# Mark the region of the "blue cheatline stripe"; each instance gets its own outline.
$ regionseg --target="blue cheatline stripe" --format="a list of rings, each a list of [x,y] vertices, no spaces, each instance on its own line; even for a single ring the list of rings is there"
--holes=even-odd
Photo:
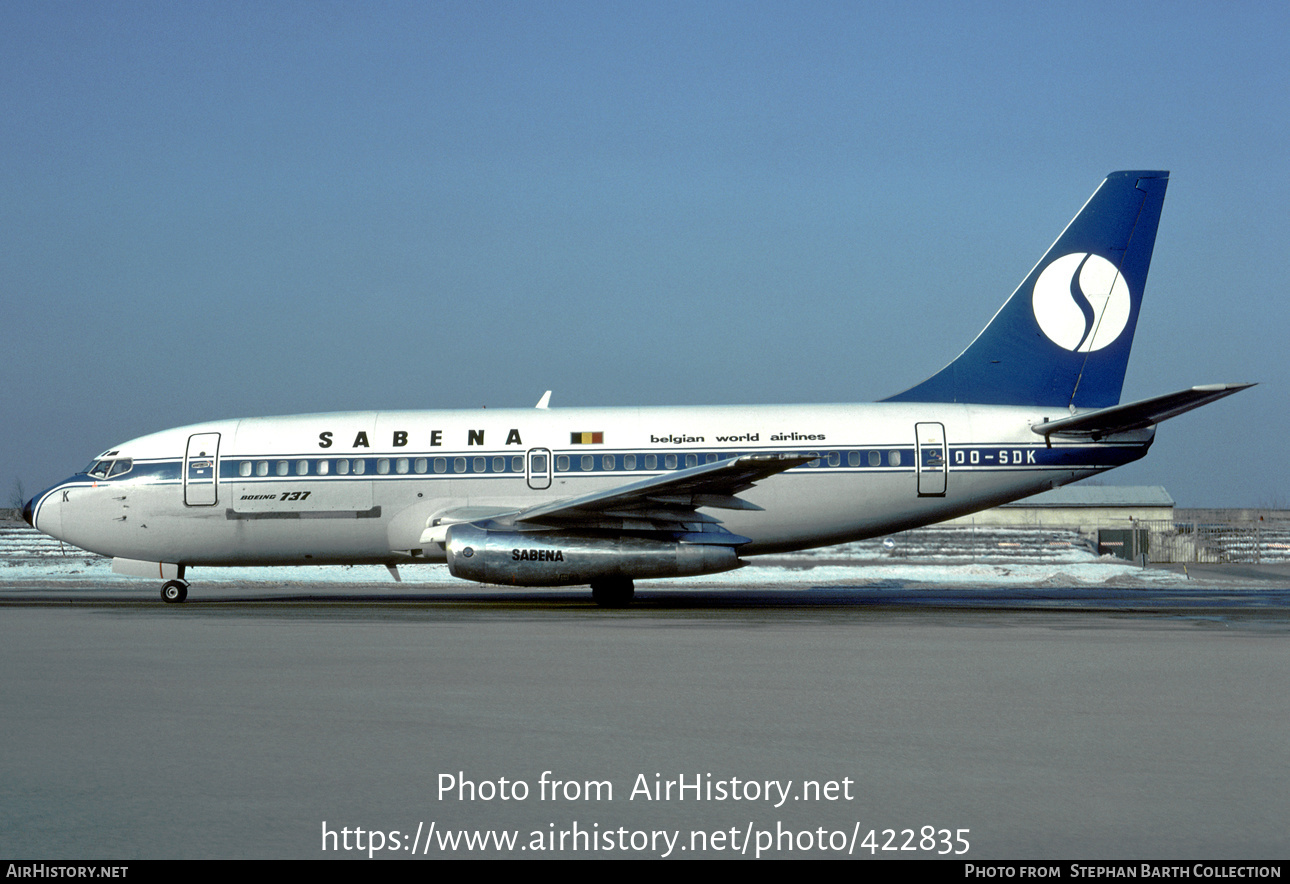
[[[220,482],[260,483],[309,482],[340,480],[371,481],[470,477],[524,479],[523,455],[512,451],[503,453],[377,455],[354,458],[303,456],[252,457],[227,455],[220,458]],[[583,470],[582,452],[555,451],[557,461],[568,457],[568,470],[554,470],[552,475],[656,475],[707,462],[710,455],[719,460],[745,454],[820,453],[819,461],[793,468],[795,474],[915,473],[917,466],[914,447],[870,446],[820,449],[764,449],[753,451],[599,451],[591,455],[591,469]],[[1111,445],[1092,443],[1047,446],[1043,445],[974,444],[948,447],[949,473],[985,473],[1059,470],[1105,470],[1137,460],[1149,444]],[[109,479],[92,479],[80,473],[40,494],[32,512],[36,519],[50,495],[69,488],[113,484],[179,485],[182,481],[182,458],[137,460],[132,471]],[[397,460],[406,457],[409,462],[409,473],[397,473]],[[376,465],[382,458],[390,461],[390,473],[379,473]],[[339,460],[350,461],[349,474],[335,472]],[[269,463],[269,475],[255,475],[259,463]],[[414,472],[417,459],[427,460],[425,473]],[[288,463],[288,473],[278,476],[276,469],[278,462]],[[250,463],[252,475],[244,476],[240,471],[242,463]],[[307,473],[296,474],[296,464],[305,460]],[[494,458],[504,458],[501,471],[494,471]],[[328,473],[318,474],[318,463],[328,462]],[[435,472],[435,459],[444,461],[444,472]],[[464,460],[463,472],[454,472],[456,460]],[[637,458],[634,470],[626,467],[628,457]],[[364,473],[353,471],[358,460],[364,463]],[[483,460],[483,471],[475,471],[477,458]],[[695,464],[686,464],[687,455],[695,457]],[[612,466],[606,466],[606,457],[613,457]]]
[[[475,477],[491,476],[517,478],[525,476],[523,454],[511,453],[447,453],[434,455],[418,453],[341,458],[228,456],[221,459],[220,481],[258,482],[315,479],[348,479],[370,481],[389,479]],[[1084,444],[1048,447],[1040,443],[1031,445],[981,444],[948,447],[950,471],[992,471],[1033,468],[1100,468],[1133,461],[1145,446]],[[553,475],[602,474],[660,474],[751,453],[781,453],[784,449],[751,452],[702,450],[575,453],[556,451]],[[822,449],[795,449],[793,453],[819,453],[819,460],[793,469],[797,472],[913,472],[916,468],[916,450],[908,446],[826,448]],[[347,463],[348,473],[337,472],[341,461]],[[319,473],[319,463],[327,463],[327,472]],[[306,464],[304,473],[296,472],[302,460]],[[279,464],[285,464],[286,473],[278,474]],[[399,472],[400,461],[406,461],[403,472]],[[250,475],[242,473],[248,463]]]
[[[524,456],[512,451],[506,453],[384,454],[354,458],[303,456],[248,457],[227,455],[220,458],[220,483],[337,480],[369,481],[463,477],[524,478]],[[697,450],[576,453],[557,450],[552,475],[655,475],[750,453],[819,453],[819,460],[794,468],[793,473],[909,473],[917,470],[916,451],[913,447],[872,446],[822,449],[783,449],[748,451]],[[1052,468],[1071,469],[1102,469],[1130,462],[1140,456],[1146,444],[1108,445],[1089,443],[1062,446],[991,444],[974,444],[948,447],[950,472],[986,472]],[[182,459],[138,461],[130,472],[108,479],[83,479],[82,484],[128,483],[147,479],[149,484],[170,484],[182,482]],[[340,461],[348,462],[348,473],[337,472]],[[327,463],[327,473],[319,473],[319,463]],[[406,460],[406,472],[398,472],[401,460]],[[286,473],[278,474],[278,464],[286,464]],[[250,475],[243,475],[244,464],[249,464]],[[306,472],[296,472],[303,460]],[[381,473],[381,461],[386,461],[386,471]]]

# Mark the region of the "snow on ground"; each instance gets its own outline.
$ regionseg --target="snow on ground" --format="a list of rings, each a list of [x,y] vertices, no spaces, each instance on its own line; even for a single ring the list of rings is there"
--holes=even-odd
[[[641,586],[774,587],[864,586],[895,583],[972,587],[1033,586],[1161,586],[1186,581],[1185,575],[1159,568],[1144,568],[1110,557],[1099,557],[1074,533],[1006,529],[972,532],[930,528],[879,539],[757,559],[748,566],[728,573],[662,581],[641,581]],[[149,581],[113,574],[110,560],[66,545],[26,527],[0,526],[0,587],[67,582],[125,587],[150,587]],[[328,566],[193,568],[186,575],[190,581],[213,586],[252,585],[285,587],[395,584],[384,566],[357,566]],[[422,587],[464,588],[472,585],[450,576],[445,565],[410,564],[399,567],[405,588]]]

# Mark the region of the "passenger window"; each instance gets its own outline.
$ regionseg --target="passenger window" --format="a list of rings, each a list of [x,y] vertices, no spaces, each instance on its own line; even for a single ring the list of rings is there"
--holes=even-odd
[[[297,460],[295,471],[297,475],[307,475],[308,471],[308,460]]]
[[[256,475],[261,477],[269,475],[269,463],[266,461],[258,461],[256,464]]]
[[[898,467],[901,463],[901,455],[899,450],[890,450],[888,453],[888,465],[892,467]]]
[[[710,453],[706,455],[706,462],[711,463],[718,461],[718,454],[714,453]]]
[[[548,469],[547,462],[548,464],[547,456],[543,454],[532,454],[530,461],[531,471],[532,475],[537,476],[545,475]],[[522,470],[522,464],[515,464],[517,472]],[[521,461],[522,459],[517,457],[512,460],[516,461]],[[567,458],[565,467],[567,470]]]
[[[848,454],[848,465],[852,467],[856,467],[860,465],[861,461],[860,453],[857,451],[850,451]]]
[[[564,472],[570,470],[570,457],[567,455],[557,455],[556,462],[557,471]]]
[[[616,459],[614,455],[604,455],[602,459],[602,465],[604,470],[613,471],[616,467]]]
[[[870,450],[867,455],[868,461],[868,465],[871,467],[877,467],[881,466],[881,453],[876,450]]]
[[[402,457],[395,460],[395,468],[397,474],[407,474],[409,470],[409,459],[405,457]]]
[[[441,457],[436,457],[434,460],[434,472],[440,474],[445,473],[447,469],[447,463],[445,458]]]
[[[289,462],[284,460],[276,462],[275,469],[276,475],[281,476],[285,476],[289,474]]]
[[[628,471],[634,471],[636,468],[636,455],[632,454],[624,455],[624,469]]]
[[[417,458],[414,462],[414,471],[418,474],[425,474],[428,469],[428,458]]]
[[[495,473],[500,473],[505,472],[505,458],[499,456],[493,458],[493,464],[492,471]]]
[[[377,474],[384,475],[389,473],[390,463],[388,458],[381,458],[376,461]]]
[[[519,456],[514,456],[511,460],[511,471],[517,473],[521,473],[524,471],[523,462],[523,457]],[[543,459],[543,472],[545,472],[545,459]]]
[[[327,475],[330,471],[330,460],[320,460],[317,464],[317,475]]]
[[[829,466],[834,467],[840,466],[841,461],[840,452],[830,452],[828,459]]]
[[[251,461],[243,461],[239,463],[239,476],[248,477],[252,475],[253,465]]]
[[[355,475],[361,475],[365,474],[366,468],[366,463],[365,459],[355,459],[353,465],[353,471]]]
[[[697,455],[693,454],[687,454],[685,458],[685,463],[687,468],[692,467],[697,465]]]
[[[482,473],[486,472],[486,459],[482,457],[474,457],[473,462],[472,471],[476,473]]]
[[[347,475],[350,471],[350,461],[347,459],[339,459],[337,462],[337,473],[340,475]]]
[[[677,455],[673,454],[667,454],[664,459],[665,469],[675,469],[677,466]]]
[[[590,455],[582,455],[580,462],[581,470],[586,471],[590,471],[594,470],[594,456]]]
[[[807,463],[807,467],[819,467],[821,462],[818,456],[818,452],[810,452],[809,455],[815,458]]]
[[[645,457],[645,470],[653,470],[657,469],[657,456],[654,454],[647,454]]]
[[[457,473],[464,473],[467,467],[466,458],[462,457],[456,457],[453,462],[454,472]]]

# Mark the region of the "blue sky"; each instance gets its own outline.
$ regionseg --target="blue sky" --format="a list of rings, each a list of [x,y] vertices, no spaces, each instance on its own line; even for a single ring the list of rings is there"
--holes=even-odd
[[[7,356],[0,393],[0,482],[33,492],[69,474],[106,447],[154,430],[212,418],[351,409],[530,406],[549,388],[555,406],[869,401],[900,391],[934,373],[972,339],[1109,170],[1171,169],[1172,177],[1124,394],[1128,400],[1213,381],[1261,381],[1260,387],[1164,425],[1149,458],[1104,478],[1118,484],[1164,484],[1182,506],[1290,505],[1285,469],[1290,175],[1290,13],[1284,4],[958,3],[10,3],[0,9],[0,345]]]

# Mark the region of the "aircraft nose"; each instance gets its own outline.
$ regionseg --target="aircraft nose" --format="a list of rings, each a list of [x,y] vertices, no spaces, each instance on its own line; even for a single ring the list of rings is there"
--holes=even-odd
[[[33,508],[34,498],[27,501],[22,510],[22,517],[24,521],[31,526],[34,527],[33,514]]]

